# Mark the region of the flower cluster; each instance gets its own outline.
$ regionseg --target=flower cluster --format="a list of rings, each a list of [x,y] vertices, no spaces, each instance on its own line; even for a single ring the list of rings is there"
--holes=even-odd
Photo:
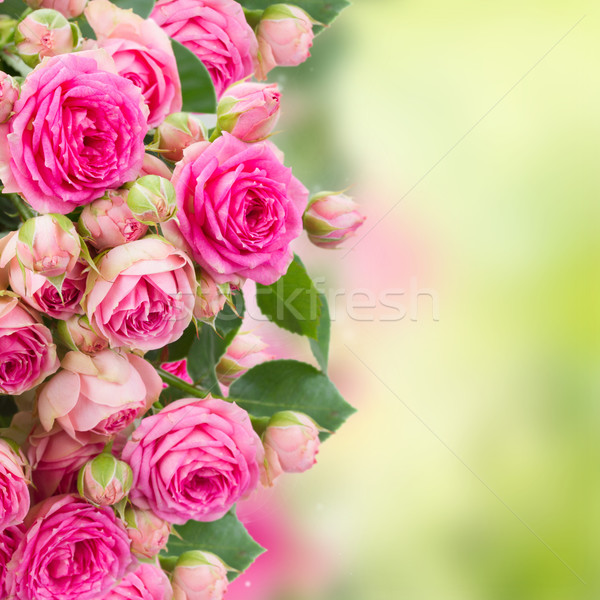
[[[261,338],[251,332],[240,333],[242,286],[248,279],[268,288],[285,276],[294,258],[291,246],[304,230],[316,245],[335,247],[354,232],[363,219],[343,194],[309,195],[270,138],[279,118],[281,93],[276,83],[261,83],[273,67],[298,65],[308,57],[316,21],[297,6],[272,3],[265,10],[246,11],[234,0],[158,0],[149,19],[104,0],[27,0],[21,17],[2,16],[0,47],[6,71],[0,71],[0,391],[0,595],[13,600],[220,599],[225,592],[229,573],[247,567],[211,553],[211,538],[186,538],[186,526],[199,522],[209,527],[235,517],[234,506],[261,486],[271,486],[282,472],[301,472],[314,465],[322,430],[309,415],[286,409],[285,399],[256,414],[234,387],[256,368],[274,362]],[[213,129],[195,109],[189,73],[205,74],[209,88],[202,102],[214,105]],[[171,38],[188,48],[180,57]],[[306,365],[328,383],[326,374]]]

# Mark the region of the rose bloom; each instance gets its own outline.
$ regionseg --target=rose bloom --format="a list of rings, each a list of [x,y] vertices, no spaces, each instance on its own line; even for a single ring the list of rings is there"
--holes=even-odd
[[[19,543],[9,563],[6,584],[9,598],[17,600],[94,600],[104,597],[126,573],[132,562],[128,539],[124,526],[116,517],[112,509],[105,507],[96,507],[73,495],[63,495],[47,499],[32,509],[23,526],[25,534]]]
[[[125,575],[117,587],[113,588],[102,600],[172,600],[173,596],[173,590],[170,582],[167,576],[158,565],[149,563],[141,563],[136,570]]]
[[[134,481],[130,499],[135,506],[149,510],[169,522],[181,525],[191,519],[199,521],[214,521],[225,515],[235,502],[255,488],[259,480],[259,464],[264,458],[262,445],[251,424],[248,414],[237,405],[209,396],[205,399],[182,399],[171,404],[155,415],[143,419],[124,449],[122,457],[133,469]]]
[[[202,142],[194,144],[185,150],[183,160],[177,164],[172,179],[177,195],[180,233],[192,250],[194,259],[219,283],[232,281],[237,277],[245,277],[266,285],[273,283],[286,272],[293,256],[288,244],[302,233],[302,215],[307,203],[308,193],[304,187],[281,162],[273,145],[268,142],[245,143],[225,133],[211,144]]]
[[[29,509],[30,499],[28,486],[29,482],[25,459],[21,452],[16,450],[5,440],[0,437],[0,531],[8,527],[22,523]]]
[[[88,293],[85,299],[87,315],[93,328],[107,339],[112,347],[124,347],[145,351],[160,348],[178,339],[191,321],[197,284],[193,266],[189,258],[166,241],[158,238],[146,238],[111,249],[98,263],[99,274],[92,271],[88,278]]]
[[[18,527],[9,527],[3,530],[0,529],[0,598],[7,598],[8,593],[5,586],[7,571],[7,566],[23,534]]]
[[[114,62],[104,50],[68,54],[44,60],[26,79],[14,108],[16,113],[9,123],[0,126],[0,176],[4,184],[4,192],[21,193],[29,204],[40,213],[52,212],[64,214],[103,195],[107,188],[116,188],[135,178],[141,167],[144,153],[144,137],[148,129],[147,120],[148,111],[141,92],[135,85],[118,74]]]
[[[241,5],[233,0],[159,0],[150,15],[166,32],[170,36],[188,48],[203,62],[211,77],[218,96],[231,84],[253,74],[258,46],[253,30],[246,21]]]
[[[143,18],[128,10],[121,9],[107,0],[92,0],[88,3],[85,13],[86,19],[94,31],[100,47],[105,49],[112,57],[120,74],[133,82],[142,92],[149,110],[148,124],[153,128],[165,119],[168,114],[180,111],[182,106],[181,85],[172,46],[166,33],[152,20]]]
[[[34,387],[40,383],[49,375],[55,372],[59,366],[55,345],[52,341],[52,336],[49,330],[41,323],[41,319],[25,308],[15,297],[5,296],[0,296],[0,393],[18,395]]]
[[[111,436],[126,428],[138,417],[142,415],[158,400],[162,387],[162,381],[150,363],[137,355],[120,353],[110,350],[104,350],[93,356],[73,351],[66,354],[61,363],[62,369],[41,388],[38,399],[37,409],[40,422],[46,431],[50,431],[56,421],[71,437],[77,437],[77,432],[92,432],[100,435]]]

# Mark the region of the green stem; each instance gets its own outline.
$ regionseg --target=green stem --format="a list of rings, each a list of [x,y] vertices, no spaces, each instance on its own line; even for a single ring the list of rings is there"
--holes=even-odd
[[[222,135],[222,132],[218,126],[216,126],[213,131],[209,139],[209,142],[214,142],[216,139]]]
[[[9,196],[13,204],[21,217],[23,221],[28,221],[27,220],[36,216],[29,206],[16,194],[10,194]]]
[[[191,385],[161,368],[157,367],[156,369],[162,380],[170,386],[180,389],[193,397],[204,398],[208,395],[207,392]]]

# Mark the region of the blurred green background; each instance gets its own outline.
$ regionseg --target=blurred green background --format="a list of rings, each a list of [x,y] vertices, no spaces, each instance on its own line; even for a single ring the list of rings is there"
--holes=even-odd
[[[349,188],[369,218],[356,238],[338,252],[300,248],[313,275],[326,275],[328,288],[347,290],[336,300],[331,377],[359,412],[322,448],[317,466],[308,474],[288,477],[277,491],[300,535],[311,541],[316,554],[328,557],[327,575],[312,590],[294,582],[274,595],[277,600],[468,600],[595,599],[599,598],[600,528],[600,199],[600,6],[597,1],[508,0],[358,0],[316,41],[313,56],[303,67],[278,74],[284,89],[284,133],[277,138],[296,174],[313,190]],[[348,296],[357,289],[376,296],[412,286],[431,291],[439,310],[439,320],[433,319],[431,297],[418,297],[418,319],[390,320],[390,308],[347,310]],[[306,581],[315,580],[310,560],[296,565]]]

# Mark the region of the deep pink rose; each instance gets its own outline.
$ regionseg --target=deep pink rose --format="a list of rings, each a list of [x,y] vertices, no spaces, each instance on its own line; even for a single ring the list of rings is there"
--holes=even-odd
[[[142,165],[148,112],[141,92],[135,85],[118,74],[114,62],[103,50],[67,54],[46,59],[26,77],[19,100],[14,105],[15,114],[9,123],[0,127],[1,164],[0,175],[5,186],[4,191],[21,193],[29,204],[39,212],[54,212],[64,214],[103,195],[107,188],[117,188],[136,177]]]
[[[150,363],[137,355],[121,353],[110,350],[104,350],[92,357],[80,352],[68,352],[61,362],[62,369],[41,388],[38,399],[37,409],[40,422],[46,431],[50,431],[56,421],[71,437],[77,437],[78,432],[91,432],[101,435],[112,436],[129,426],[136,418],[141,416],[158,400],[162,387],[161,379]]]
[[[5,585],[7,574],[7,566],[11,559],[19,542],[23,535],[20,529],[16,526],[0,530],[0,598],[7,598],[7,591]]]
[[[152,510],[156,515],[172,523],[183,524],[189,520],[212,521],[221,518],[241,497],[255,489],[259,479],[259,464],[263,459],[263,447],[251,424],[248,414],[237,405],[209,396],[205,399],[183,399],[170,404],[158,414],[144,418],[125,447],[122,457],[133,468],[134,482],[129,499],[139,508]]]
[[[121,9],[107,0],[90,0],[85,11],[85,15],[96,36],[99,46],[107,51],[112,57],[120,74],[133,82],[142,92],[149,110],[148,124],[153,127],[161,123],[168,114],[180,111],[182,106],[181,85],[172,46],[166,33],[152,20],[143,18],[128,10]]]
[[[17,600],[96,600],[105,596],[123,577],[132,563],[129,542],[124,526],[116,517],[112,509],[105,507],[96,507],[73,495],[63,495],[47,499],[32,509],[24,524],[25,535],[20,541],[9,564],[6,584],[10,598]]]
[[[30,504],[29,485],[29,471],[24,456],[7,441],[0,437],[0,532],[7,527],[18,525],[22,523],[29,509]]]
[[[41,323],[41,319],[33,316],[33,312],[28,311],[16,298],[8,296],[0,296],[0,393],[18,395],[34,387],[40,383],[49,375],[55,372],[60,365],[50,331]]]
[[[183,359],[178,361],[163,363],[160,365],[162,369],[174,375],[179,378],[188,383],[193,384],[193,381],[190,376],[187,369],[187,359]],[[163,383],[163,388],[167,388],[169,386],[165,383]]]
[[[87,315],[92,326],[107,339],[112,347],[123,347],[145,351],[160,348],[178,339],[191,321],[197,284],[192,263],[184,253],[160,238],[145,238],[111,249],[98,263],[99,274],[91,271],[88,280],[88,294],[85,299]]]
[[[158,0],[150,16],[166,31],[168,35],[187,47],[203,62],[211,76],[218,96],[231,84],[253,74],[258,47],[255,35],[245,18],[241,5],[233,0]]]
[[[245,143],[225,133],[211,144],[202,142],[194,144],[185,150],[183,160],[176,165],[172,180],[177,193],[179,227],[181,234],[191,248],[196,261],[220,283],[232,281],[237,277],[245,277],[266,285],[273,283],[286,272],[293,257],[289,244],[302,232],[302,214],[307,204],[308,192],[304,187],[281,162],[273,146],[269,142]]]
[[[168,577],[158,565],[149,563],[141,563],[136,570],[127,574],[122,580],[117,587],[113,588],[102,600],[172,600],[173,596],[173,591]]]

